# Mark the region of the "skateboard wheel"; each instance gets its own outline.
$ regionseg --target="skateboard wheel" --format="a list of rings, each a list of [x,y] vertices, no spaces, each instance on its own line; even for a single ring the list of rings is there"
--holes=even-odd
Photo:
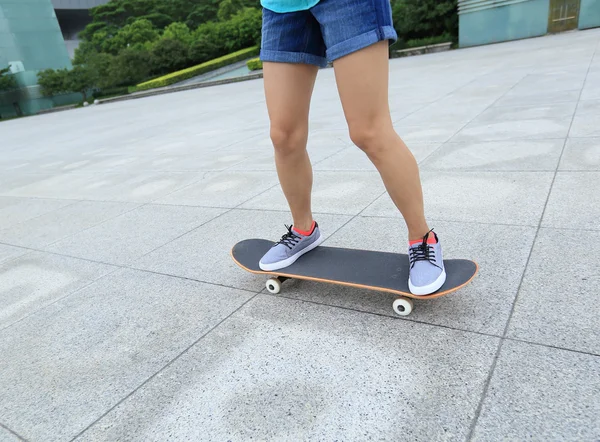
[[[273,278],[272,279],[268,279],[266,282],[266,287],[269,292],[273,294],[276,294],[280,293],[281,289],[281,285],[282,285],[279,279]]]
[[[408,316],[412,312],[413,308],[413,303],[410,299],[406,298],[397,298],[393,303],[393,308],[396,313],[401,316]]]

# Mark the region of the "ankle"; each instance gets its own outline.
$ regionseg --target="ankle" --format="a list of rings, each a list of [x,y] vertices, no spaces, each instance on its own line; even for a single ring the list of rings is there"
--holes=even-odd
[[[310,218],[306,218],[301,220],[294,221],[294,229],[301,232],[309,232],[313,229],[314,221],[311,216]]]
[[[425,226],[425,227],[418,229],[409,229],[408,239],[410,243],[411,242],[423,239],[425,235],[433,235],[430,231],[429,227]]]

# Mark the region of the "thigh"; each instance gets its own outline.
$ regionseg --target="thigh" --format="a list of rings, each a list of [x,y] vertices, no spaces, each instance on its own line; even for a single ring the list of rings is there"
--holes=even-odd
[[[265,93],[271,127],[281,131],[290,132],[300,127],[307,128],[310,103],[318,68],[317,66],[305,64],[281,63],[265,62],[263,68]]]
[[[384,40],[336,60],[334,64],[335,76],[345,116],[351,131],[354,129],[379,131],[382,125],[391,125],[388,96],[389,60],[388,44]]]

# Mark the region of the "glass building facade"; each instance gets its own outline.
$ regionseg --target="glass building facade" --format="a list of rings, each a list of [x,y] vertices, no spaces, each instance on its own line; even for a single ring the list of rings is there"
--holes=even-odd
[[[575,29],[585,29],[600,26],[600,0],[459,0],[459,45],[463,47],[493,43],[539,36],[549,33],[565,31]]]
[[[53,107],[74,102],[80,98],[80,94],[72,94],[51,98],[43,97],[37,84],[37,72],[50,68],[54,69],[71,68],[70,57],[78,43],[77,35],[90,21],[88,10],[92,7],[108,2],[108,0],[0,0],[0,69],[10,66],[19,86],[17,90],[0,93],[0,118],[31,114]]]

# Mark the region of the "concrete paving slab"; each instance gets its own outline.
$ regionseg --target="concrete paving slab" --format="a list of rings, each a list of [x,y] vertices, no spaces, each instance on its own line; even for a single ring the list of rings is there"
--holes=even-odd
[[[600,354],[600,326],[598,322],[597,295],[600,279],[598,268],[597,250],[600,245],[600,232],[578,232],[567,230],[541,229],[538,235],[516,304],[509,330],[509,336],[533,342],[575,350]],[[583,247],[576,252],[577,258],[573,260],[568,259],[570,247],[580,242],[576,235],[581,235]]]
[[[0,426],[0,442],[20,442],[23,440],[22,439],[18,437],[12,432],[7,430]]]
[[[564,152],[559,166],[559,170],[589,170],[600,171],[600,137],[595,138],[574,138],[567,140]]]
[[[0,244],[0,263],[2,263],[15,258],[22,255],[26,254],[29,250],[4,244]]]
[[[276,172],[258,171],[253,172],[245,171],[234,171],[215,174],[155,201],[161,204],[169,204],[195,206],[233,208],[279,184]]]
[[[569,135],[571,137],[596,137],[600,136],[600,124],[597,123],[600,121],[600,100],[588,100],[586,101],[581,101],[577,109]]]
[[[476,119],[470,123],[456,135],[450,141],[486,141],[509,140],[532,139],[565,138],[569,130],[571,119],[557,119],[553,118],[543,119],[534,119],[510,121],[497,120],[493,122]]]
[[[250,238],[262,238],[277,242],[287,231],[284,224],[292,224],[291,216],[286,212],[272,212],[248,210],[232,210],[198,229],[168,244],[145,256],[131,265],[138,268],[233,287],[257,291],[262,289],[266,281],[265,277],[256,277],[239,268],[231,259],[230,250],[239,241]],[[319,223],[323,225],[322,233],[326,238],[350,220],[351,216],[316,214],[315,216]]]
[[[21,223],[0,231],[0,241],[21,246],[40,249],[52,243],[80,232],[137,207],[137,204],[114,202],[80,201]]]
[[[555,171],[564,145],[564,139],[552,139],[550,140],[530,140],[478,142],[453,142],[445,143],[442,148],[436,151],[420,165],[423,170],[464,170],[473,171],[477,170],[486,171]]]
[[[165,371],[101,420],[81,437],[79,441],[136,440],[297,440],[325,439],[330,440],[370,439],[396,441],[408,438],[433,441],[464,438],[475,411],[498,341],[494,338],[374,316],[367,318],[358,313],[266,296],[260,296],[233,316]]]
[[[40,199],[22,198],[0,197],[0,230],[8,228],[20,223],[40,216],[58,209],[71,205],[74,201],[55,199]]]
[[[73,296],[67,297],[19,323],[0,332],[0,354],[12,363],[3,366],[0,381],[0,413],[4,424],[29,440],[60,441],[71,439],[138,387],[251,297],[249,293],[138,271],[124,270],[104,278]]]
[[[32,252],[18,258],[0,264],[0,328],[3,329],[62,298],[69,295],[86,286],[103,276],[116,270],[116,267],[61,256],[38,252]]]
[[[386,190],[378,172],[351,172],[341,171],[337,172],[323,171],[315,171],[313,180],[312,207],[314,212],[347,215],[356,215],[376,199]],[[288,206],[281,187],[277,186],[245,203],[240,207],[248,209],[275,210],[288,211]]]
[[[472,440],[479,441],[497,441],[500,436],[507,440],[525,440],[536,441],[561,440],[597,440],[600,436],[600,404],[597,399],[597,392],[600,388],[600,357],[518,342],[506,341],[503,346]]]
[[[600,172],[592,171],[580,172],[558,172],[552,188],[542,222],[543,227],[550,227],[574,229],[587,229],[600,230],[600,204],[589,204],[589,190],[600,188]]]
[[[48,246],[47,250],[54,252],[112,264],[125,265],[207,222],[223,213],[224,209],[155,205],[146,205],[136,209]]]
[[[425,202],[426,218],[433,220],[476,222],[505,224],[538,225],[547,197],[553,176],[553,172],[460,172],[430,171],[422,170],[421,176]],[[402,216],[386,193],[363,212],[365,216]]]
[[[142,203],[152,201],[202,179],[203,174],[188,172],[181,173],[167,172],[141,172],[137,173],[133,172],[123,173],[72,173],[58,174],[30,185],[24,186],[6,193],[11,196],[46,198],[61,195],[62,198],[109,201],[138,202]]]

